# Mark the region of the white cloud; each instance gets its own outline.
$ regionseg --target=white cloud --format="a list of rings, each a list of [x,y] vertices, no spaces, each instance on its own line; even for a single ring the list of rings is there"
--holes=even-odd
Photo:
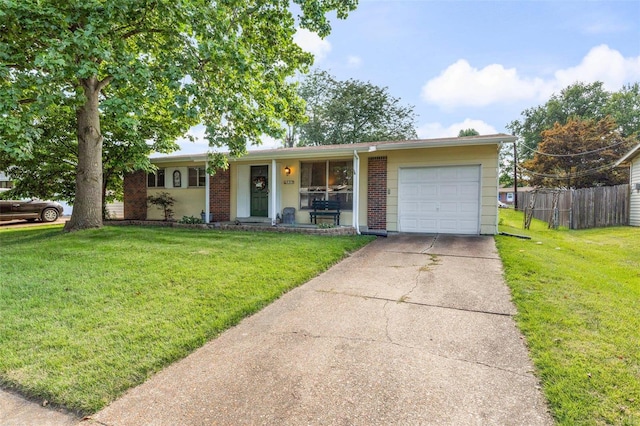
[[[261,138],[261,145],[250,145],[246,148],[250,151],[269,149],[282,148],[282,140],[276,139],[270,136],[264,135]]]
[[[351,55],[347,57],[347,66],[350,68],[358,68],[362,64],[362,60],[360,57]]]
[[[421,95],[424,100],[445,109],[467,106],[480,107],[498,103],[508,103],[526,100],[539,101],[546,99],[552,94],[578,81],[587,82],[602,81],[608,90],[619,90],[624,83],[640,80],[640,56],[624,58],[621,53],[603,44],[591,49],[578,66],[557,70],[551,79],[529,78],[519,75],[517,69],[505,67],[499,64],[493,64],[480,69],[472,67],[466,60],[462,59],[451,65],[438,76],[430,80],[423,86]]]
[[[556,86],[563,88],[577,81],[587,82],[602,81],[606,89],[612,91],[618,91],[625,83],[640,80],[640,56],[626,58],[618,51],[610,48],[606,45],[601,45],[591,49],[581,62],[580,64],[574,67],[556,71],[555,76]]]
[[[317,63],[323,60],[331,51],[331,44],[325,39],[321,38],[315,33],[303,28],[299,28],[294,36],[294,42],[300,46],[304,50],[314,55]]]
[[[460,106],[467,106],[480,107],[499,102],[510,102],[537,97],[544,88],[545,84],[542,79],[524,79],[519,76],[515,68],[506,69],[501,64],[493,64],[481,69],[473,68],[466,60],[462,59],[451,65],[437,77],[427,82],[422,89],[422,98],[428,102],[438,105],[443,108],[448,109]]]
[[[460,131],[461,130],[474,129],[482,135],[495,134],[499,132],[494,127],[481,120],[467,118],[461,122],[452,124],[445,128],[441,123],[426,123],[420,126],[416,130],[419,138],[424,139],[452,137],[457,137]]]

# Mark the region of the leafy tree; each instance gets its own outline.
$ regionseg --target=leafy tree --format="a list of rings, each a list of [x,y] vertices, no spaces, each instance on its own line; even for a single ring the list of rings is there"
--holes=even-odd
[[[459,132],[458,137],[473,136],[477,136],[481,134],[476,130],[472,128],[468,128],[470,129],[461,129]]]
[[[525,173],[530,174],[529,181],[534,185],[552,187],[580,188],[621,184],[628,181],[628,171],[623,169],[617,169],[612,166],[632,145],[634,140],[623,136],[616,123],[610,116],[598,121],[591,119],[584,120],[578,119],[571,119],[564,125],[556,123],[553,128],[542,132],[542,140],[538,146],[539,151],[535,153],[534,157],[524,163]]]
[[[544,105],[527,109],[522,112],[523,119],[513,121],[506,126],[513,134],[519,137],[519,144],[521,148],[518,156],[524,160],[532,158],[533,152],[541,141],[543,131],[553,128],[556,122],[563,126],[572,118],[593,119],[600,120],[606,116],[605,108],[612,95],[604,89],[602,81],[588,84],[578,82],[562,90],[559,95],[554,94]]]
[[[506,126],[514,135],[518,136],[518,148],[516,154],[519,163],[532,159],[536,150],[544,152],[539,146],[543,138],[542,133],[547,130],[553,129],[556,123],[562,126],[575,119],[600,121],[609,116],[613,118],[621,137],[636,137],[640,131],[640,84],[636,83],[623,87],[621,91],[612,93],[605,90],[601,81],[588,84],[578,82],[562,90],[559,95],[555,94],[543,105],[523,110],[521,120],[514,120]],[[501,175],[513,175],[514,166],[513,145],[505,145],[501,152]],[[522,182],[522,176],[519,176],[519,182]],[[575,153],[585,151],[581,149]]]
[[[635,136],[637,137],[640,132],[640,83],[637,82],[633,84],[624,86],[621,91],[613,93],[607,104],[604,108],[604,113],[611,116],[615,120],[619,127],[621,134],[626,137]]]
[[[410,139],[418,137],[415,130],[415,116],[412,106],[402,106],[400,100],[390,95],[387,88],[383,88],[356,80],[338,81],[327,72],[317,70],[308,75],[301,85],[299,91],[300,96],[306,101],[306,113],[308,120],[299,126],[299,145],[317,145],[344,144],[373,141]]]
[[[356,7],[357,0],[224,0],[219,2],[154,0],[71,0],[63,2],[52,0],[0,0],[0,151],[15,162],[31,159],[48,139],[43,122],[53,116],[72,117],[73,134],[77,140],[77,163],[75,169],[74,211],[66,229],[75,230],[102,226],[103,142],[112,134],[114,143],[132,147],[121,162],[133,166],[140,162],[129,157],[132,151],[145,151],[148,143],[168,150],[176,138],[185,134],[192,125],[202,122],[207,126],[207,137],[212,147],[227,147],[231,155],[243,155],[247,143],[258,143],[262,134],[281,137],[281,122],[293,123],[303,115],[303,104],[296,94],[296,85],[287,78],[299,71],[306,71],[314,59],[292,41],[297,25],[325,36],[331,31],[326,14],[334,9],[341,19]],[[223,156],[212,155],[212,168],[227,166]],[[68,142],[69,131],[63,129],[53,139]],[[295,5],[300,11],[297,22],[290,9]]]
[[[74,113],[69,108],[55,108],[55,113],[45,114],[38,120],[38,127],[42,135],[38,143],[33,146],[30,157],[16,159],[4,152],[0,151],[0,170],[6,170],[17,182],[11,193],[16,196],[63,200],[73,203],[75,198],[75,177],[78,160],[78,144],[75,136]],[[116,128],[103,134],[102,171],[102,192],[103,218],[105,213],[105,204],[122,198],[123,189],[122,185],[124,174],[131,171],[141,169],[151,171],[151,166],[148,157],[151,152],[169,152],[177,146],[173,140],[155,144],[139,143],[138,137],[148,141],[152,136],[142,123],[136,134],[127,134],[127,128]],[[104,109],[102,122],[107,124],[105,128],[114,128],[108,124],[114,119],[107,104]]]

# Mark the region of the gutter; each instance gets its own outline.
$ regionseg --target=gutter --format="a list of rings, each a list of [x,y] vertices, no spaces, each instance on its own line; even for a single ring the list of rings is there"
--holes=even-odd
[[[359,201],[360,193],[359,195],[360,169],[360,158],[358,155],[357,150],[353,150],[354,158],[354,170],[355,178],[353,191],[355,195],[353,199],[354,207],[352,213],[352,222],[355,228],[357,236],[361,234],[359,227]]]

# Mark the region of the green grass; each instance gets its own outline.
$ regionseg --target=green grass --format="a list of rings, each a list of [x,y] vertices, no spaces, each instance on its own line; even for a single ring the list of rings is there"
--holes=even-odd
[[[523,214],[510,210],[502,210],[500,231],[531,236],[532,240],[523,240],[505,236],[496,237],[497,245],[505,267],[505,276],[518,309],[517,321],[526,338],[547,399],[557,422],[564,425],[596,425],[607,424],[640,425],[640,229],[629,227],[606,228],[576,231],[562,230],[548,230],[546,223],[534,220],[529,231],[522,230]]]
[[[372,239],[365,237],[333,237],[292,234],[226,232],[159,228],[113,227],[67,234],[55,227],[0,230],[0,384],[34,398],[43,399],[82,414],[90,414],[100,409],[127,390],[174,361],[182,358],[243,318],[265,306],[288,290],[305,282]]]

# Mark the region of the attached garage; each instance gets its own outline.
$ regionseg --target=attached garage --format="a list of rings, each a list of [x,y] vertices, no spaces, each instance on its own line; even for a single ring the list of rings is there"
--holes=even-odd
[[[430,167],[410,167],[398,169],[398,227],[400,232],[427,233],[478,234],[480,230],[480,165],[464,165],[462,166]]]

